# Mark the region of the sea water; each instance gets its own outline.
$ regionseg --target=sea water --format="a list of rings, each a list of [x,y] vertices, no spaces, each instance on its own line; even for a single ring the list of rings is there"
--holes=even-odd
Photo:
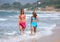
[[[59,22],[60,21],[60,15],[59,12],[47,12],[46,11],[44,12],[42,11],[42,12],[39,11],[39,12],[36,12],[38,16],[39,21],[38,22],[37,24],[39,25],[37,26],[37,33],[36,34],[37,36],[29,36],[29,33],[30,33],[30,28],[31,28],[31,25],[30,22],[31,22],[31,16],[32,16],[32,12],[25,12],[26,15],[26,22],[27,22],[27,26],[25,31],[26,35],[23,36],[23,35],[20,35],[19,25],[18,25],[18,15],[19,15],[19,11],[17,12],[16,11],[15,12],[14,11],[12,12],[11,11],[9,12],[9,11],[2,11],[0,12],[0,42],[11,42],[11,40],[12,40],[12,42],[16,42],[22,40],[26,38],[26,39],[33,38],[38,36],[38,37],[41,36],[41,37],[48,36],[53,34],[52,29],[54,29],[56,27],[57,24],[60,24]],[[12,39],[11,39],[12,38]]]

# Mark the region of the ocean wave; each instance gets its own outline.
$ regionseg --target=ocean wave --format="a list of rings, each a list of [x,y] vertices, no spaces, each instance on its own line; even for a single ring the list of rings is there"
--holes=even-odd
[[[27,18],[28,17],[32,16],[32,14],[26,14]]]
[[[40,32],[42,36],[42,37],[52,35],[53,34],[52,30],[47,30],[43,31],[40,31]]]
[[[30,29],[29,31],[25,31],[24,35],[21,35],[19,34],[15,36],[14,35],[18,33],[16,31],[4,33],[4,35],[10,35],[9,39],[7,40],[6,38],[5,41],[12,42],[10,41],[15,42],[19,42],[23,40],[34,39],[32,38],[38,39],[42,37],[48,36],[53,34],[52,30],[51,29],[52,28],[53,28],[57,25],[55,24],[51,25],[51,26],[46,28],[45,26],[44,29],[46,30],[41,30],[42,28],[40,26],[40,31],[37,31],[36,34],[35,34],[31,36],[30,33]],[[13,35],[12,37],[10,36]],[[38,28],[37,27],[37,29],[38,29]],[[50,28],[50,29],[49,29],[49,28]]]
[[[60,17],[58,14],[38,14],[39,17]]]
[[[0,10],[0,12],[15,12],[19,13],[19,11],[15,10]]]
[[[55,28],[56,26],[56,24],[50,24],[52,25],[47,26],[49,25],[43,26],[39,25],[39,27],[38,25],[39,29],[47,30],[51,30]]]
[[[26,31],[24,35],[17,35],[19,36],[9,37],[8,41],[7,39],[2,40],[8,42],[19,42],[23,40],[35,39],[38,39],[42,37],[47,36],[52,34],[52,31],[42,31],[38,32],[34,35],[31,36],[30,33],[30,31]]]
[[[39,18],[40,17],[60,17],[60,15],[58,14],[37,14]],[[26,14],[27,18],[28,17],[32,16],[32,14]]]
[[[18,15],[13,15],[15,16],[7,16],[11,18],[13,17],[14,18],[18,18]]]
[[[23,40],[26,40],[34,38],[38,39],[40,36],[38,32],[36,35],[31,36],[28,34],[27,36],[27,34],[15,36],[13,37],[9,37],[7,41],[7,39],[0,39],[2,41],[3,40],[5,42],[19,42]]]
[[[7,16],[11,18],[13,17],[14,18],[18,18],[18,15],[13,15],[15,16]],[[28,18],[32,16],[33,15],[28,14],[30,15],[26,15],[26,18]]]
[[[0,21],[7,21],[9,19],[1,18],[0,17]]]
[[[50,19],[52,20],[60,20],[60,17],[54,17],[52,18]]]
[[[14,31],[12,32],[7,32],[3,34],[5,35],[14,35],[18,32]]]

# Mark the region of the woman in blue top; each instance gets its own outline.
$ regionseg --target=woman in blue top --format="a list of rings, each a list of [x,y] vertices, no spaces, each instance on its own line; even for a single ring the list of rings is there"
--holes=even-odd
[[[37,23],[38,20],[37,15],[34,11],[33,14],[32,12],[33,16],[31,16],[31,35],[33,31],[35,33],[36,33]]]

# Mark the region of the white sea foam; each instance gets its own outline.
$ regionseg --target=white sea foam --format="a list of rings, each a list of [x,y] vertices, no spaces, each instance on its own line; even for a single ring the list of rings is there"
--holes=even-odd
[[[60,17],[59,15],[53,14],[38,14],[39,17]]]
[[[36,38],[34,39],[38,39],[45,36],[51,35],[53,32],[50,30],[47,30],[38,32],[34,35],[30,35],[30,31],[25,31],[25,34],[24,35],[20,35],[13,37],[8,38],[10,39],[5,39],[2,41],[7,42],[20,42],[22,40],[26,40]],[[14,32],[14,34],[15,34],[15,33]],[[10,34],[9,33],[9,35],[10,35]]]
[[[39,18],[40,17],[60,17],[59,14],[37,14]],[[32,16],[32,14],[26,14],[27,18],[28,17]]]
[[[53,24],[49,26],[45,25],[47,26],[41,26],[42,24],[39,26],[40,29],[51,30],[55,28],[56,26],[56,24]]]
[[[1,18],[0,17],[0,21],[7,21],[9,19]]]
[[[17,42],[23,40],[34,39],[32,38],[38,39],[45,36],[48,36],[54,33],[51,31],[53,29],[47,29],[50,27],[46,28],[43,28],[46,30],[41,30],[36,33],[37,34],[31,35],[30,36],[30,31],[25,31],[25,34],[23,35],[19,35],[12,37],[11,37],[7,40],[6,38],[4,42],[7,41],[12,42],[10,41],[15,42]],[[17,32],[13,32],[11,33],[4,33],[10,35],[15,35],[16,33]],[[54,25],[51,27],[49,28],[54,28],[56,26]],[[42,29],[41,27],[40,29]]]
[[[0,12],[15,12],[19,13],[19,11],[17,10],[0,10]]]
[[[11,18],[18,18],[18,15],[13,15],[15,16],[8,16]]]
[[[51,18],[51,20],[56,20],[60,19],[60,17],[55,17]]]
[[[37,40],[40,36],[41,37],[40,31],[39,33],[38,31],[35,35],[30,35],[30,31],[26,31],[24,35],[17,35],[19,36],[10,37],[7,39],[3,39],[4,42],[17,42],[22,40],[26,40],[36,38]],[[9,33],[9,35],[10,35],[10,34]],[[2,40],[1,39],[1,41],[2,41]]]
[[[14,31],[12,32],[7,32],[3,34],[5,35],[14,35],[18,32]]]

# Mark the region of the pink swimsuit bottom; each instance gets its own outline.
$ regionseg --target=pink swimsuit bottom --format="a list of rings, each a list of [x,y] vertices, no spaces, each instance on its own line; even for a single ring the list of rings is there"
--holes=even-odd
[[[19,25],[23,27],[21,28],[26,28],[26,22],[20,22]]]

